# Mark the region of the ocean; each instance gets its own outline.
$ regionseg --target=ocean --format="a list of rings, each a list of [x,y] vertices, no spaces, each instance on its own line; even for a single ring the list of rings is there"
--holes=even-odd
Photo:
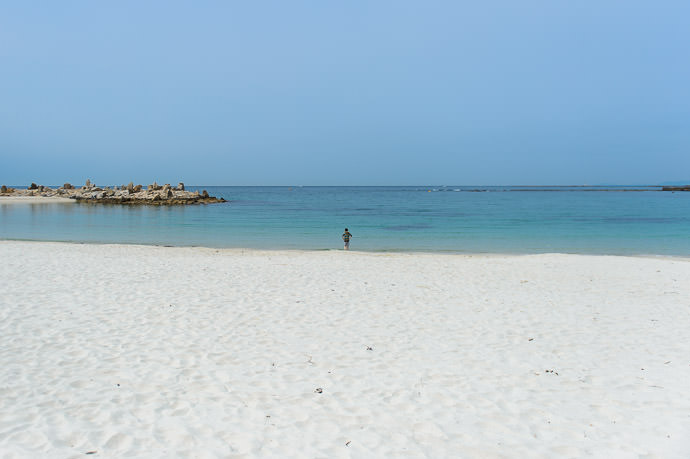
[[[342,248],[341,234],[346,226],[353,235],[351,250],[374,251],[477,253],[565,253],[690,256],[690,192],[661,192],[659,187],[481,187],[447,186],[315,187],[226,187],[207,186],[186,188],[204,190],[229,201],[223,204],[171,207],[121,206],[69,203],[0,204],[0,239],[141,244],[235,248],[328,250]]]

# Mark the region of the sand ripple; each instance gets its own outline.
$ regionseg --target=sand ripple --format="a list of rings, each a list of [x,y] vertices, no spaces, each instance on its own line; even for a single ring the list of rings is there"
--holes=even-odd
[[[0,458],[44,457],[124,457],[686,457],[690,449],[690,397],[686,388],[690,377],[690,261],[682,259],[603,257],[566,255],[490,256],[371,254],[334,252],[276,252],[46,243],[0,242]]]

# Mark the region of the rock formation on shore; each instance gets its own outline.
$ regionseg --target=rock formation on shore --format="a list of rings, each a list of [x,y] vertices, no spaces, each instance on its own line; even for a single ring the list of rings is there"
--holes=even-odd
[[[687,185],[683,186],[664,186],[662,187],[662,191],[690,191],[690,185]]]
[[[145,187],[141,185],[134,185],[132,181],[127,185],[108,187],[99,187],[87,180],[84,186],[77,188],[67,182],[60,188],[51,188],[33,183],[26,189],[18,189],[10,188],[4,185],[0,189],[0,196],[19,196],[62,197],[74,199],[80,202],[110,204],[141,205],[180,205],[218,203],[225,202],[227,200],[209,195],[207,191],[186,191],[184,185],[181,181],[176,188],[169,184],[161,185],[154,183]]]

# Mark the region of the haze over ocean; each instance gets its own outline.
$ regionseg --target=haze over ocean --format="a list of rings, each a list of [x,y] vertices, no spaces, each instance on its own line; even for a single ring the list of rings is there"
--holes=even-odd
[[[99,183],[185,183],[224,185],[400,185],[435,183],[470,185],[645,184],[690,180],[690,30],[687,26],[690,4],[684,1],[611,1],[595,3],[533,1],[439,2],[386,1],[253,3],[219,2],[189,3],[160,1],[107,4],[88,2],[4,2],[0,7],[1,102],[0,107],[0,182],[7,184],[82,182],[89,178]]]

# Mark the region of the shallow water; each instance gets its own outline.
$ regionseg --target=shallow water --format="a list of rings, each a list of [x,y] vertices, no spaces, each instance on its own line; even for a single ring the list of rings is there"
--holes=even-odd
[[[619,187],[599,188],[565,187],[533,188],[525,187],[187,187],[191,189],[207,189],[211,195],[222,196],[230,202],[223,204],[177,207],[116,206],[84,204],[0,204],[0,239],[38,240],[274,249],[341,249],[340,235],[347,226],[353,234],[352,249],[371,251],[417,251],[479,253],[538,253],[551,252],[617,254],[648,254],[690,256],[690,193],[658,191],[657,187]]]

